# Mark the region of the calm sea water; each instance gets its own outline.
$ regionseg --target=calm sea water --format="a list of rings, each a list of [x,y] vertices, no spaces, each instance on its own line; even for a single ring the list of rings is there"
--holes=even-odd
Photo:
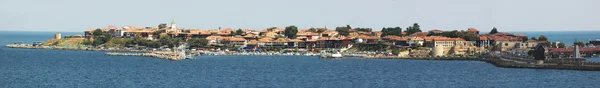
[[[549,40],[549,41],[556,42],[562,42],[566,44],[567,45],[572,45],[576,40],[579,41],[586,42],[586,43],[591,40],[600,39],[600,31],[543,31],[541,32],[512,32],[510,33],[519,34],[524,34],[528,36],[530,37],[528,38],[534,37],[539,38],[540,35],[542,35],[546,36]]]
[[[177,61],[171,61],[145,57],[104,56],[104,52],[96,51],[37,50],[31,49],[15,49],[0,47],[0,88],[47,87],[87,87],[118,88],[175,87],[447,87],[454,88],[477,87],[498,87],[502,88],[507,87],[511,88],[516,87],[550,87],[561,88],[578,87],[597,88],[600,84],[600,71],[592,71],[559,70],[498,68],[490,64],[474,61],[436,61],[414,60],[369,59],[321,60],[316,57],[292,56],[203,56],[196,59]],[[51,36],[39,39],[35,37],[23,37],[17,33],[0,32],[0,40],[2,45],[17,40],[24,42],[31,41],[41,41],[51,38],[52,33],[39,33],[38,38],[48,34]]]

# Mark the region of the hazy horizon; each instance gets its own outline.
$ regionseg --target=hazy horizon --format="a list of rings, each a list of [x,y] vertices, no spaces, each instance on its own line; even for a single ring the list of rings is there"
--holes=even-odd
[[[220,27],[225,28],[243,29],[247,28],[259,30],[271,27],[283,27],[296,24],[299,28],[322,27],[334,28],[338,26],[352,25],[352,27],[371,28],[379,30],[384,27],[397,27],[405,28],[419,22],[423,31],[434,29],[447,30],[465,30],[469,28],[476,28],[482,32],[489,32],[493,27],[497,27],[499,31],[511,32],[530,31],[599,31],[600,26],[596,24],[600,22],[600,12],[596,11],[600,6],[594,4],[600,2],[596,0],[575,0],[571,1],[559,0],[493,0],[489,1],[471,0],[371,0],[367,1],[359,0],[257,0],[250,1],[238,0],[203,1],[173,0],[106,0],[90,1],[68,0],[0,0],[0,26],[0,31],[37,31],[60,32],[80,32],[92,28],[101,28],[113,25],[121,27],[126,25],[143,27],[156,26],[161,23],[170,23],[173,18],[176,22],[178,27],[185,28],[216,29]]]

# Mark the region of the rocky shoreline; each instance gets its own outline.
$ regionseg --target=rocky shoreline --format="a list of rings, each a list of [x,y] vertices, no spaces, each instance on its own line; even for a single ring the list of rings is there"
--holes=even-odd
[[[393,59],[416,60],[451,60],[474,61],[480,61],[484,62],[489,63],[497,67],[510,68],[519,68],[542,69],[548,69],[569,70],[573,70],[596,71],[600,71],[600,63],[594,62],[583,62],[575,64],[555,64],[551,63],[541,64],[535,64],[535,62],[527,61],[521,61],[509,59],[503,59],[499,57],[480,58],[470,57],[406,57],[384,56],[357,56],[361,58],[372,59]],[[138,56],[155,57],[163,59],[172,60],[181,60],[186,59],[181,57],[175,57],[172,53],[161,51],[139,50],[132,50],[110,49],[104,49],[82,48],[73,48],[57,47],[41,46],[37,46],[19,45],[9,44],[4,47],[11,48],[38,49],[57,50],[72,50],[95,51],[100,51],[123,52],[141,52],[138,54],[116,53],[106,53],[106,55],[119,56]],[[296,55],[290,55],[293,56],[298,56]],[[227,55],[226,53],[222,55]],[[265,55],[270,55],[269,53]]]

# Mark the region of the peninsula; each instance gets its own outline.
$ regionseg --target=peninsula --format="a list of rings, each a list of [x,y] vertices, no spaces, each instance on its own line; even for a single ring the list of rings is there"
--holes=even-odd
[[[10,44],[5,47],[14,48],[53,49],[76,50],[92,50],[113,51],[106,54],[108,55],[143,56],[157,57],[172,60],[181,60],[199,55],[295,55],[316,56],[322,53],[341,52],[346,56],[356,56],[366,58],[383,58],[437,60],[476,60],[488,62],[502,67],[544,68],[584,70],[600,70],[600,64],[592,62],[586,62],[582,57],[593,57],[600,53],[600,48],[595,48],[593,43],[576,42],[571,46],[565,46],[565,43],[557,42],[551,42],[543,35],[537,37],[529,37],[525,35],[500,32],[494,27],[489,33],[481,33],[477,28],[466,28],[466,30],[459,30],[445,31],[434,29],[427,31],[422,31],[419,24],[415,23],[405,28],[397,27],[383,27],[381,31],[375,31],[371,28],[354,28],[349,25],[335,27],[334,29],[325,28],[310,28],[300,29],[293,25],[281,28],[273,27],[260,30],[223,28],[213,29],[178,28],[174,21],[168,26],[164,23],[154,27],[112,26],[101,28],[92,28],[83,32],[83,34],[62,36],[59,32],[51,39],[46,42],[38,42],[30,44]],[[114,53],[116,52],[141,52],[139,53]]]

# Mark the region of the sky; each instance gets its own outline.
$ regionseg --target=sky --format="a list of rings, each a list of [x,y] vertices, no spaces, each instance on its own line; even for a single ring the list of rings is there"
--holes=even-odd
[[[500,31],[566,31],[589,30],[600,30],[600,4],[600,0],[0,0],[0,31],[51,31],[78,32],[93,28],[106,27],[110,25],[121,26],[131,25],[129,26],[149,27],[156,26],[161,23],[169,23],[174,19],[179,28],[193,28],[208,29],[229,28],[256,29],[260,30],[270,27],[282,27],[294,25],[302,29],[313,27],[326,27],[332,29],[338,26],[352,25],[352,27],[371,28],[375,30],[380,30],[384,27],[398,27],[405,28],[417,22],[424,31],[435,29],[446,30],[465,30],[469,28],[475,28],[487,32],[495,26]]]

